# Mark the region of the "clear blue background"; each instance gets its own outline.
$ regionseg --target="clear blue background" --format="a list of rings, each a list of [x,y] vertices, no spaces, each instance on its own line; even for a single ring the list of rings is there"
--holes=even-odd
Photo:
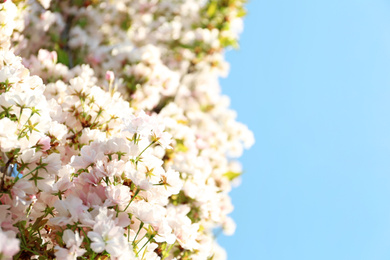
[[[229,260],[253,259],[269,260],[390,260],[390,0],[252,0],[247,6],[249,13],[245,21],[245,29],[242,35],[240,50],[227,52],[227,60],[232,64],[229,78],[221,80],[225,94],[231,96],[232,108],[238,111],[238,120],[248,125],[255,132],[256,144],[252,149],[246,152],[241,160],[245,170],[242,185],[231,193],[236,210],[232,215],[238,225],[236,233],[233,237],[220,237],[219,242],[228,250]]]

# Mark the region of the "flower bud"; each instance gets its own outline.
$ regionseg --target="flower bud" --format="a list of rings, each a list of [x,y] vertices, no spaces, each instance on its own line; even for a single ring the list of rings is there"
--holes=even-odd
[[[105,77],[106,80],[110,82],[114,81],[115,77],[114,72],[112,71],[107,71]]]

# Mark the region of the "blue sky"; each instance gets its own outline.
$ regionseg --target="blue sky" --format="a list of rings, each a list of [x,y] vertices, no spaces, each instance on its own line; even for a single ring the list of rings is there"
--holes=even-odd
[[[242,36],[240,50],[227,52],[227,60],[232,64],[229,78],[221,80],[224,92],[231,97],[233,109],[238,110],[238,120],[248,125],[255,133],[256,143],[252,149],[246,152],[241,160],[245,170],[242,185],[231,193],[235,210],[232,215],[238,226],[234,237],[220,237],[219,242],[228,250],[229,260],[251,259],[274,260],[390,260],[390,1],[378,0],[293,0],[252,0],[247,6],[249,11]]]

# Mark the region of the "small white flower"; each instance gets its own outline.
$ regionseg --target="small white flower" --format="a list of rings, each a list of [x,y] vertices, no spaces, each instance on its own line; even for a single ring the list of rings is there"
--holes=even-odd
[[[66,248],[62,248],[58,246],[55,246],[55,250],[56,250],[55,254],[58,260],[76,260],[77,258],[78,257],[83,255],[86,251],[85,249],[80,248],[81,244],[82,244],[83,238],[81,237],[80,236],[78,232],[73,232],[72,230],[66,229],[63,233],[63,242],[65,242],[66,246]]]

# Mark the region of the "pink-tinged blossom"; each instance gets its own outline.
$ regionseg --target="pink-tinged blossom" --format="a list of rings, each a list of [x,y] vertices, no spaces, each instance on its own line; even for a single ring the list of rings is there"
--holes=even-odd
[[[130,162],[128,163],[126,163],[125,168],[124,174],[126,178],[130,179],[136,186],[143,190],[149,190],[152,186],[152,185],[147,178],[145,174],[141,169],[141,171],[137,170],[136,166],[134,163]]]
[[[165,216],[166,212],[166,209],[162,206],[149,203],[143,200],[139,200],[141,201],[136,201],[132,202],[129,208],[131,213],[133,214],[139,219],[145,223],[157,226],[164,219],[160,216]]]
[[[92,171],[98,178],[101,177],[107,177],[119,176],[123,173],[125,166],[125,165],[124,161],[115,159],[108,161],[108,157],[105,157],[103,160],[97,161],[95,166]],[[111,158],[115,157],[116,156],[111,156]]]
[[[32,148],[31,148],[23,151],[21,155],[18,157],[18,161],[21,163],[32,163],[38,161],[42,156],[42,152],[36,152],[36,149]]]
[[[153,119],[150,116],[146,115],[144,111],[141,111],[137,116],[133,116],[129,118],[125,118],[124,120],[125,124],[123,126],[123,131],[126,131],[132,134],[138,134],[144,137],[148,137],[151,133],[153,129],[154,125]]]
[[[144,256],[144,259],[151,260],[159,260],[161,259],[155,251],[157,249],[158,245],[159,244],[153,243],[149,243],[144,249],[139,252],[139,256],[140,255]],[[139,243],[144,244],[141,242],[148,242],[146,241],[142,241]]]
[[[165,242],[169,244],[173,244],[176,240],[176,236],[172,233],[172,228],[169,226],[168,221],[164,220],[155,224],[152,224],[152,225],[154,229],[157,233],[157,237],[156,235],[155,240],[157,242]]]
[[[110,82],[113,82],[115,78],[114,72],[112,71],[107,71],[105,77],[106,80]]]
[[[27,205],[31,203],[32,201],[32,195],[34,195],[36,190],[32,182],[28,181],[25,179],[19,179],[13,186],[11,190],[11,194],[14,202],[14,206],[18,206],[20,202],[23,205]]]
[[[106,187],[105,191],[107,198],[106,202],[105,200],[105,205],[108,206],[113,206],[118,205],[121,209],[125,207],[129,202],[131,198],[130,193],[130,188],[127,186],[122,185],[118,185],[114,186],[115,185],[111,185]]]
[[[172,135],[167,132],[165,132],[163,127],[161,126],[160,126],[154,130],[154,139],[165,149],[172,149],[172,147],[170,145],[172,141]]]
[[[66,166],[65,166],[58,172],[58,176],[60,177],[57,182],[53,185],[53,191],[58,192],[66,192],[66,191],[71,189],[75,186],[74,182],[72,182],[71,176],[72,170],[70,166],[68,165]]]
[[[40,140],[39,138],[38,145],[40,145],[42,151],[48,151],[46,150],[50,149],[50,141],[51,141],[50,137],[46,136],[42,137]]]
[[[222,225],[224,234],[228,236],[230,236],[234,234],[236,229],[236,224],[232,218],[228,217],[226,217]]]
[[[108,216],[105,210],[101,210],[96,218],[96,222],[93,227],[93,231],[88,231],[88,237],[91,241],[91,247],[94,252],[99,253],[106,251],[113,257],[120,257],[124,254],[134,257],[134,253],[132,251],[132,246],[128,243],[126,238],[123,236],[124,232],[124,229],[116,225],[114,221]]]
[[[12,259],[12,258],[20,249],[20,241],[16,238],[15,237],[15,233],[11,231],[5,232],[0,229],[0,258],[3,259]]]
[[[199,248],[199,244],[197,241],[198,237],[199,223],[192,224],[190,220],[187,215],[191,209],[187,205],[174,206],[170,205],[167,211],[167,216],[169,224],[173,230],[173,232],[181,246],[187,249],[191,250]]]
[[[164,189],[170,195],[177,194],[179,193],[183,186],[183,182],[180,178],[179,172],[169,169],[169,170],[162,174],[161,175],[161,182],[160,180],[161,188]]]
[[[57,63],[57,52],[54,51],[50,52],[46,50],[42,49],[40,49],[38,53],[38,60],[43,61],[43,62],[47,61],[51,63]]]
[[[51,218],[50,221],[53,225],[64,226],[68,224],[71,224],[75,223],[80,220],[80,215],[88,209],[83,203],[81,199],[72,195],[67,197],[67,198],[63,200],[59,200],[54,203],[55,210],[57,211],[56,217]]]
[[[198,222],[189,226],[183,226],[175,232],[175,234],[177,238],[177,240],[183,248],[190,250],[198,249],[199,248],[199,244],[197,241],[198,231],[200,226]]]
[[[86,168],[104,157],[104,153],[102,151],[96,150],[95,150],[93,146],[91,146],[87,145],[82,148],[80,154],[81,152],[80,156],[75,156],[72,158],[71,165],[77,169],[81,169]]]
[[[56,250],[55,254],[57,259],[60,260],[76,260],[77,258],[78,257],[83,255],[86,251],[85,249],[80,248],[81,245],[83,241],[83,237],[80,237],[80,234],[77,232],[73,232],[72,230],[66,229],[63,233],[63,234],[62,238],[64,243],[66,244],[66,248],[63,248],[59,246],[55,246],[55,250]]]
[[[39,252],[49,252],[53,247],[57,259],[76,259],[80,256],[91,258],[91,252],[109,254],[110,259],[160,260],[160,245],[164,242],[175,245],[165,259],[174,259],[185,253],[193,260],[214,259],[223,260],[227,256],[215,243],[211,230],[222,226],[228,234],[234,233],[234,224],[227,215],[233,209],[228,194],[232,187],[231,173],[242,172],[231,162],[254,142],[253,135],[246,126],[236,121],[236,113],[229,109],[229,99],[221,94],[218,78],[227,74],[228,66],[223,54],[223,42],[235,42],[242,27],[242,1],[238,1],[222,15],[226,18],[218,28],[208,28],[203,25],[213,21],[204,11],[210,1],[128,1],[99,1],[98,5],[85,1],[81,6],[70,1],[63,1],[54,9],[50,0],[26,1],[15,4],[11,1],[0,1],[0,126],[0,159],[3,165],[16,163],[21,174],[28,177],[15,181],[15,176],[6,176],[4,188],[7,193],[0,197],[0,255],[10,259],[19,249],[15,224],[29,225],[39,218],[49,219],[44,228],[40,227],[39,239],[43,241]],[[1,243],[5,233],[10,244]],[[67,47],[65,56],[59,45]],[[70,23],[69,16],[76,19]],[[8,246],[13,250],[2,250]],[[180,254],[175,258],[172,252]],[[22,56],[14,56],[14,51]]]
[[[53,175],[57,175],[59,171],[61,168],[61,163],[60,154],[56,153],[53,153],[46,157],[47,158],[42,159],[42,162],[46,165],[44,168],[45,172],[48,174]]]
[[[12,217],[12,213],[9,211],[10,207],[9,205],[0,205],[0,229],[7,230],[12,230],[12,229],[16,230],[16,229],[13,225]]]
[[[104,201],[106,200],[105,189],[105,187],[101,185],[97,185],[92,183],[89,183],[84,179],[80,177],[74,180],[75,187],[72,191],[72,195],[73,195],[79,198],[84,202],[82,203],[88,207],[88,208],[92,208],[98,206],[102,206]],[[89,176],[87,175],[91,175],[87,173],[80,174],[82,175]]]
[[[50,4],[52,0],[39,0],[39,1],[44,8],[47,9],[50,7]]]

